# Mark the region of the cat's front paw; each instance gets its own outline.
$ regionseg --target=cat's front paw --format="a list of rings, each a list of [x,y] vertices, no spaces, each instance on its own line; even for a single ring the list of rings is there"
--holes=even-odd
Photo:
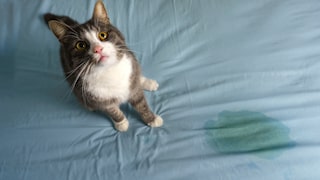
[[[128,120],[127,120],[125,117],[122,121],[118,122],[113,121],[115,128],[116,129],[120,132],[124,132],[128,130],[129,124]]]
[[[158,89],[159,85],[157,82],[157,81],[151,79],[145,78],[146,79],[142,82],[142,86],[144,90],[151,91],[156,91]]]
[[[161,127],[163,124],[163,119],[159,116],[157,115],[155,119],[153,119],[155,120],[147,124],[151,127]]]

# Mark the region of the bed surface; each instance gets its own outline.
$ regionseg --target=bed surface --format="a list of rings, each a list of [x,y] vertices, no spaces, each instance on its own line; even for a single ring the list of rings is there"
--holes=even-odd
[[[95,1],[85,0],[36,0],[32,1],[20,0],[0,0],[0,180],[103,180],[107,179],[124,180],[198,180],[207,179],[222,180],[241,179],[250,180],[262,179],[271,180],[320,179],[320,31],[320,1],[280,0],[251,1],[187,0],[104,0],[112,23],[122,31],[130,48],[134,51],[141,65],[144,75],[157,80],[161,86],[157,92],[144,92],[152,110],[164,118],[164,126],[160,128],[150,128],[145,126],[129,105],[124,104],[122,108],[129,120],[130,126],[128,132],[122,133],[115,131],[110,120],[101,113],[90,112],[83,108],[71,93],[68,85],[64,80],[59,58],[59,43],[46,26],[42,18],[43,14],[49,12],[62,15],[67,15],[81,22],[88,20],[91,16]]]

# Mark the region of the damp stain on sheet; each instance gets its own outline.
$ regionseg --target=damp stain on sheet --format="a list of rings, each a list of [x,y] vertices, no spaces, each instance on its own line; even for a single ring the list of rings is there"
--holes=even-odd
[[[269,117],[259,112],[242,111],[236,112],[228,111],[224,111],[218,114],[218,120],[210,120],[205,125],[206,131],[207,143],[216,151],[220,153],[231,153],[229,154],[244,153],[251,154],[266,159],[273,159],[281,155],[285,149],[295,147],[295,142],[290,139],[289,134],[290,130],[278,120]]]

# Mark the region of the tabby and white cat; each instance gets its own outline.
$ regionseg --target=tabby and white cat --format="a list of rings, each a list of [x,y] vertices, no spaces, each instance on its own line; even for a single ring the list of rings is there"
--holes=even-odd
[[[143,90],[155,91],[158,87],[158,83],[141,75],[140,67],[137,60],[134,55],[127,47],[123,36],[119,30],[111,24],[106,10],[102,1],[98,0],[95,5],[92,18],[83,24],[79,24],[74,20],[66,16],[59,16],[47,13],[44,17],[46,22],[51,30],[60,42],[61,47],[60,49],[61,61],[66,78],[79,101],[88,109],[102,111],[111,117],[115,127],[119,131],[127,131],[129,125],[128,121],[119,107],[122,103],[129,102],[140,115],[143,121],[148,125],[152,127],[157,127],[162,126],[163,122],[161,117],[151,112],[146,101]]]

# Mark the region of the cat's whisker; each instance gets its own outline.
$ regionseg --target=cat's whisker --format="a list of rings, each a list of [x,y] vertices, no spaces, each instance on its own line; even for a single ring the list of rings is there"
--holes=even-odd
[[[118,45],[115,47],[124,48],[129,48],[125,45]]]
[[[69,75],[67,76],[66,76],[65,80],[66,80],[72,76],[79,68],[85,64],[85,62],[84,62],[79,65],[74,69],[71,71],[65,73]]]
[[[140,45],[145,43],[149,43],[149,41],[147,40],[143,41],[132,43],[128,43],[127,41],[126,45],[131,46]]]
[[[124,45],[119,45],[117,46],[116,47],[116,48],[124,50],[128,50],[131,51],[130,47],[129,49],[128,46]]]
[[[76,67],[76,68],[69,72],[70,74],[64,79],[66,80],[71,77],[74,73],[76,73],[79,68],[83,67],[77,76],[77,77],[73,84],[72,85],[71,89],[64,95],[63,99],[68,98],[72,93],[74,89],[76,84],[80,77],[82,72],[85,68],[86,64],[90,63],[87,61],[86,63],[86,61],[82,63]]]
[[[118,48],[117,46],[117,50],[120,51],[130,52],[140,54],[144,54],[142,52],[134,51],[135,50],[126,49]]]
[[[76,85],[82,74],[88,65],[89,63],[89,61],[85,63],[85,64],[77,76],[75,80],[72,85],[71,90],[71,92],[73,92]]]
[[[76,67],[76,68],[71,71],[65,73],[66,76],[57,83],[57,87],[60,86],[66,82],[82,65],[83,67],[84,62],[82,63]],[[63,99],[69,96],[69,94],[72,94],[70,93],[66,93],[63,97]]]

